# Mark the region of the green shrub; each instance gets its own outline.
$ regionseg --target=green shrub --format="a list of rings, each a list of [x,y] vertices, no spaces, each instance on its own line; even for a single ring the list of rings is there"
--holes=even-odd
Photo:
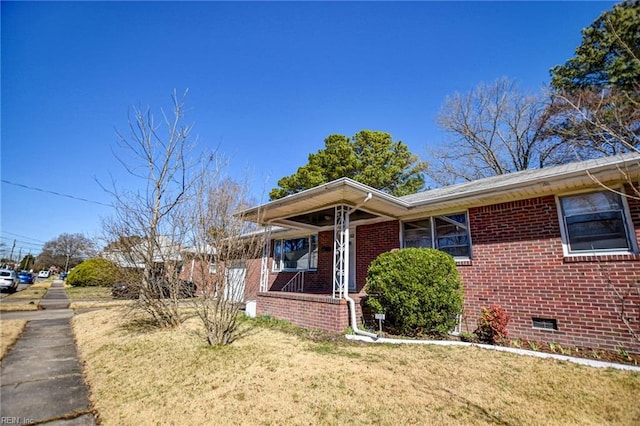
[[[112,286],[116,281],[118,274],[118,267],[113,263],[107,260],[100,258],[96,258],[92,259],[88,259],[77,266],[69,273],[66,280],[67,284],[74,286]]]
[[[389,330],[405,335],[416,335],[425,332],[447,333],[453,329],[457,322],[457,315],[462,312],[463,300],[462,283],[453,258],[440,250],[419,248],[406,248],[397,251],[384,253],[377,257],[370,265],[367,276],[367,283],[365,289],[368,295],[367,303],[375,313],[385,313],[385,325]]]

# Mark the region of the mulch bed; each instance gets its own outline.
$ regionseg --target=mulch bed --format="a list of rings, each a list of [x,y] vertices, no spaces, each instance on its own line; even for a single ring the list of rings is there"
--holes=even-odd
[[[558,344],[535,341],[519,341],[515,340],[506,342],[503,346],[513,347],[541,352],[550,353],[594,360],[608,362],[632,365],[640,365],[640,357],[636,354],[631,354],[622,349],[618,351],[577,347],[564,347]]]
[[[629,353],[623,349],[616,351],[570,346],[564,346],[557,344],[538,341],[514,339],[515,340],[505,339],[494,344],[496,345],[540,352],[595,360],[599,361],[631,365],[637,366],[640,365],[640,354]],[[460,337],[433,335],[419,337],[434,340],[453,340],[488,344],[485,342],[479,342],[478,339]],[[400,337],[398,336],[385,336],[388,337]]]

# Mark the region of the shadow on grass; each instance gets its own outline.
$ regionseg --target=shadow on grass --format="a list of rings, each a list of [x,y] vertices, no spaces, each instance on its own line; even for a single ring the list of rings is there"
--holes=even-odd
[[[453,399],[461,403],[471,411],[475,415],[478,420],[482,419],[488,423],[507,426],[512,424],[498,416],[500,415],[493,414],[483,407],[473,402],[466,398],[455,393],[448,389],[441,388],[444,392],[448,394]]]
[[[140,334],[144,334],[164,329],[158,323],[157,321],[150,317],[138,315],[136,316],[131,315],[128,321],[127,321],[120,327],[124,330],[131,333]]]

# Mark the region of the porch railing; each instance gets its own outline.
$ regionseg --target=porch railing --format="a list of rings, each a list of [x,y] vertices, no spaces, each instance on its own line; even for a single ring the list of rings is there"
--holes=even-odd
[[[304,292],[304,271],[299,271],[293,276],[291,280],[284,285],[281,291],[286,292]]]

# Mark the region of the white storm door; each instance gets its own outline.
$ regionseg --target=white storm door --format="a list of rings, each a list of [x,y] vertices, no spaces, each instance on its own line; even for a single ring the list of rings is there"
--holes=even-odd
[[[227,271],[226,281],[224,291],[224,298],[229,301],[236,302],[243,302],[245,289],[246,267],[244,262],[233,262],[230,266]]]

